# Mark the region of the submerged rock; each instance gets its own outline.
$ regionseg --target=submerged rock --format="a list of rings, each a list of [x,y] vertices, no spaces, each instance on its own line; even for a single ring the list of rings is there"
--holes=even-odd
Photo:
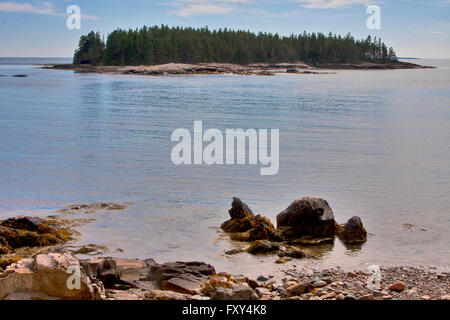
[[[279,251],[278,256],[281,258],[286,257],[298,259],[302,259],[306,257],[308,255],[302,250],[294,247],[290,247],[283,251]]]
[[[347,223],[339,227],[337,234],[340,240],[347,243],[352,243],[365,242],[367,239],[367,232],[363,225],[362,220],[356,216],[349,219]]]
[[[64,214],[74,214],[81,213],[90,214],[97,213],[103,211],[109,212],[114,211],[119,211],[123,210],[127,208],[128,204],[113,203],[92,203],[90,204],[72,205],[62,209],[57,212]]]
[[[333,212],[327,201],[319,198],[312,198],[306,197],[295,201],[286,209],[284,211],[277,215],[277,227],[278,229],[286,240],[293,240],[305,237],[314,238],[334,238],[336,231],[336,223]]]
[[[280,244],[275,242],[272,242],[268,240],[258,240],[251,244],[251,245],[247,250],[248,253],[255,254],[262,254],[279,250],[280,246]]]

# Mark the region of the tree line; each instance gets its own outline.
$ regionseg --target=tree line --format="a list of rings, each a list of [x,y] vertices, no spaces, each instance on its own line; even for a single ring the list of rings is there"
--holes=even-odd
[[[293,62],[302,61],[308,63],[345,63],[368,62],[386,62],[398,59],[393,48],[389,48],[379,39],[370,36],[362,40],[357,40],[349,33],[344,36],[334,34],[312,33],[292,34],[288,36],[261,32],[257,34],[248,31],[221,29],[212,31],[207,28],[197,28],[169,27],[164,25],[150,27],[145,26],[139,29],[127,30],[117,29],[108,35],[106,43],[99,32],[91,32],[87,35],[80,38],[79,45],[74,55],[73,64],[134,65],[149,65],[169,63],[186,63],[215,62],[246,64],[259,62],[266,63]]]

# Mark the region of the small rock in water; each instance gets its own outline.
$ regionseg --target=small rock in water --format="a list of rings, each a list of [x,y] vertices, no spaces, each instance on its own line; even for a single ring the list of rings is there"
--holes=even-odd
[[[262,254],[278,250],[279,248],[279,244],[268,240],[256,240],[247,250],[247,252],[253,254]]]
[[[244,251],[241,250],[239,249],[232,249],[225,252],[226,255],[233,255],[238,254]]]
[[[288,257],[280,257],[282,258],[278,258],[277,261],[276,259],[274,263],[279,264],[283,264],[292,260],[292,258]]]

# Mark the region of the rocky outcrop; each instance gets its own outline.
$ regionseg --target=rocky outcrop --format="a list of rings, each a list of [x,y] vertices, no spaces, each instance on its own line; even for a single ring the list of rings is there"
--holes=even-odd
[[[15,297],[20,293],[23,297],[30,296],[51,297],[55,297],[67,300],[87,300],[102,299],[104,296],[104,288],[102,282],[94,282],[89,278],[80,264],[77,258],[66,253],[53,253],[39,254],[31,259],[24,259],[8,267],[4,273],[0,274],[0,299]]]
[[[253,242],[246,251],[252,254],[261,254],[273,252],[278,254],[279,258],[275,263],[284,263],[293,258],[298,259],[306,257],[308,253],[292,245],[312,246],[325,242],[332,242],[337,235],[344,243],[358,243],[366,241],[367,233],[359,217],[353,217],[344,225],[340,225],[335,221],[334,214],[327,201],[319,198],[304,197],[295,201],[287,208],[276,216],[277,226],[276,230],[270,220],[262,216],[255,216],[251,209],[241,199],[234,197],[232,207],[229,211],[231,219],[223,223],[221,227],[225,232],[230,233],[230,239],[238,241]],[[231,254],[243,252],[235,249],[225,252]],[[291,246],[286,250],[286,245]]]
[[[287,72],[302,73],[297,71],[304,70],[327,69],[362,69],[366,70],[391,69],[409,69],[432,68],[410,63],[398,61],[392,62],[386,63],[316,63],[309,65],[301,62],[291,63],[255,63],[247,65],[243,65],[228,63],[203,63],[195,64],[169,63],[160,65],[132,66],[107,66],[84,64],[77,65],[71,64],[48,65],[41,67],[46,69],[71,70],[82,73],[101,73],[150,76],[193,74],[225,74],[248,75],[264,75],[276,73],[283,73]]]
[[[232,207],[229,211],[231,219],[223,223],[221,227],[224,231],[231,234],[232,239],[239,241],[251,241],[267,239],[276,240],[280,239],[272,223],[267,218],[260,216],[255,216],[251,209],[243,202],[238,198],[233,198]]]
[[[339,226],[337,234],[340,240],[346,243],[356,243],[365,242],[367,239],[367,232],[363,225],[360,217],[355,216],[355,217],[350,218],[346,224]]]
[[[333,212],[327,201],[319,198],[312,198],[306,197],[295,201],[286,209],[277,215],[277,227],[281,232],[284,238],[288,240],[292,240],[304,238],[332,238],[335,236],[336,228],[336,223]]]

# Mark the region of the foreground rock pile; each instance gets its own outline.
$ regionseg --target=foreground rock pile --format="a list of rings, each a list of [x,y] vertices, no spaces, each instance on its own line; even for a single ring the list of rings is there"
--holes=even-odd
[[[255,281],[244,276],[216,272],[213,266],[200,262],[178,262],[158,264],[152,259],[142,260],[111,258],[97,258],[81,260],[61,250],[55,248],[36,255],[32,258],[22,260],[9,266],[6,271],[0,274],[0,300],[55,300],[59,299],[70,300],[392,300],[404,300],[417,299],[428,300],[449,299],[450,278],[448,273],[433,272],[427,269],[399,267],[382,268],[378,285],[373,288],[371,280],[372,273],[355,271],[347,272],[338,268],[319,271],[308,269],[285,269],[282,279],[272,276],[259,276]],[[79,270],[79,287],[76,283],[74,270]]]
[[[306,197],[295,201],[287,208],[277,215],[277,228],[273,225],[269,219],[259,215],[255,215],[249,207],[238,198],[233,198],[232,207],[229,211],[231,219],[223,223],[221,227],[225,232],[229,233],[232,240],[252,242],[246,251],[252,254],[277,253],[280,258],[278,262],[285,262],[292,258],[303,258],[307,256],[307,252],[301,250],[294,245],[312,245],[327,242],[333,242],[336,236],[345,243],[361,243],[367,241],[367,234],[360,217],[352,217],[346,224],[340,225],[335,221],[333,211],[326,200]],[[238,251],[227,253],[238,253]]]

